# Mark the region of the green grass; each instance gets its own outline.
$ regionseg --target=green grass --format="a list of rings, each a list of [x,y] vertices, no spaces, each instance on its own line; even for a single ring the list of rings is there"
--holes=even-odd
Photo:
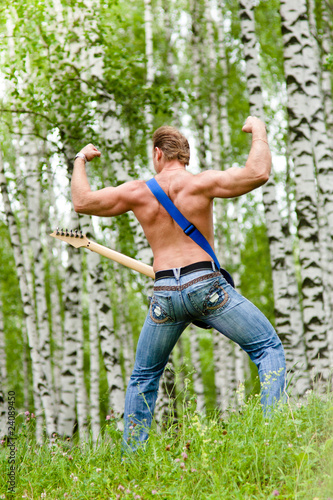
[[[107,422],[99,444],[95,447],[91,444],[82,445],[59,439],[50,444],[37,445],[31,436],[30,422],[21,426],[17,441],[17,452],[16,491],[15,496],[6,493],[8,450],[6,444],[2,444],[1,455],[0,498],[57,499],[215,499],[277,499],[322,500],[333,499],[333,397],[321,397],[309,392],[306,402],[293,408],[291,403],[273,414],[270,419],[264,419],[257,395],[249,400],[240,412],[231,412],[222,419],[217,415],[204,419],[193,410],[193,404],[184,403],[184,415],[177,425],[173,424],[159,432],[152,430],[148,447],[145,452],[141,450],[135,454],[131,460],[120,461],[121,433],[112,421]]]

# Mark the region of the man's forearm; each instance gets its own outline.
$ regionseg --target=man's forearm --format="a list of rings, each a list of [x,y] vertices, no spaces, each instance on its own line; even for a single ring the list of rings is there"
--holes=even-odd
[[[75,211],[80,213],[84,208],[87,203],[87,197],[91,191],[85,168],[85,160],[79,157],[74,160],[74,167],[71,182],[71,192],[73,205]]]
[[[245,166],[249,169],[254,170],[256,174],[262,176],[263,184],[267,181],[269,177],[271,169],[271,154],[267,139],[267,135],[265,126],[263,123],[259,123],[257,126],[253,127],[252,134],[252,143],[250,152]]]

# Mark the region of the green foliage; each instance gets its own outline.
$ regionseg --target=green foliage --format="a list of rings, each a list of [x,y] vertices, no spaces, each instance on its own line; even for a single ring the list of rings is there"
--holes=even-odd
[[[278,85],[282,83],[284,79],[283,52],[283,47],[281,29],[281,22],[279,12],[280,3],[279,0],[274,0],[269,2],[262,0],[259,4],[255,11],[256,21],[256,31],[260,45],[261,57],[260,56],[261,72],[261,77],[266,88],[273,93],[278,90]]]
[[[245,242],[241,254],[241,262],[246,262],[246,266],[242,268],[241,277],[241,292],[245,296],[259,308],[274,325],[274,311],[273,288],[268,241],[265,225],[263,223],[259,225],[254,225],[246,231]]]
[[[55,437],[50,444],[36,445],[31,431],[34,425],[34,418],[20,426],[17,444],[16,498],[55,498],[84,499],[126,498],[147,499],[158,498],[184,500],[189,498],[201,500],[226,498],[244,500],[266,500],[276,498],[301,500],[328,499],[332,492],[333,462],[331,429],[333,422],[333,401],[311,393],[303,404],[293,407],[286,405],[265,421],[256,396],[242,408],[242,413],[232,413],[225,415],[223,420],[217,417],[201,418],[192,406],[184,402],[185,414],[177,424],[172,424],[163,432],[152,431],[147,449],[121,461],[120,449],[122,436],[113,417],[107,421],[98,445],[73,443]],[[0,489],[0,495],[6,492],[6,475],[8,448],[5,443],[0,452],[2,485]]]
[[[326,64],[327,68],[333,70],[333,54],[329,54],[326,59]]]

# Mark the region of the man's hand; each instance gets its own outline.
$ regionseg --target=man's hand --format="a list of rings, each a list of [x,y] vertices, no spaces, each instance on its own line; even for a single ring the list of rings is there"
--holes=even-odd
[[[82,153],[86,156],[87,160],[87,161],[91,161],[93,158],[102,156],[101,155],[101,152],[94,146],[92,144],[88,144],[79,152]]]
[[[254,129],[256,131],[265,131],[266,130],[265,123],[259,119],[253,116],[249,116],[246,120],[244,126],[242,127],[242,131],[248,133],[253,133]]]

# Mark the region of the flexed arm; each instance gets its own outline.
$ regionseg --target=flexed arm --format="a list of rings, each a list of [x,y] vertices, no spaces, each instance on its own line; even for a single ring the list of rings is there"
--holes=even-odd
[[[198,180],[201,184],[201,189],[204,190],[206,195],[210,197],[230,198],[239,196],[255,189],[266,183],[269,177],[271,169],[271,152],[268,144],[265,124],[259,119],[255,117],[249,116],[246,121],[242,129],[245,133],[252,133],[252,143],[250,152],[244,168],[236,167],[232,167],[224,171],[220,171],[210,170],[197,175]]]
[[[135,193],[137,186],[137,181],[131,181],[116,187],[108,187],[96,191],[92,191],[88,180],[85,168],[85,158],[77,157],[74,162],[74,167],[71,182],[71,191],[74,210],[79,213],[84,214],[102,216],[113,216],[122,214],[132,209],[135,203]],[[92,144],[88,144],[79,153],[85,156],[88,162],[94,158],[102,155]]]

